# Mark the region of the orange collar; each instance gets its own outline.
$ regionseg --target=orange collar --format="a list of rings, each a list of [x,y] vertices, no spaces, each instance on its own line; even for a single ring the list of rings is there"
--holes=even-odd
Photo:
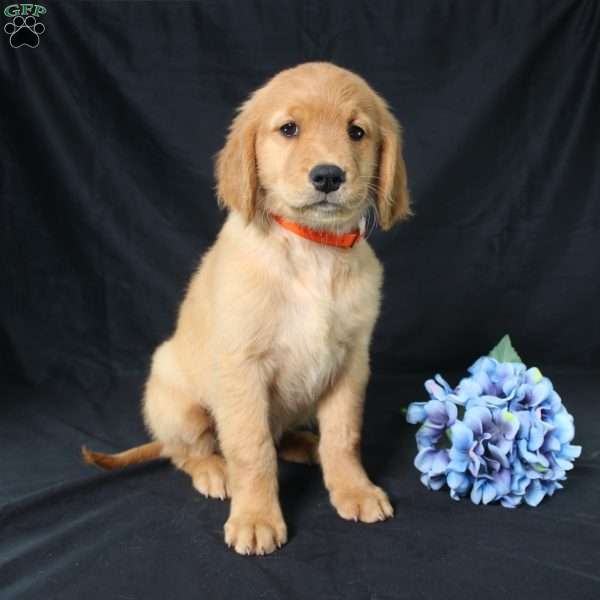
[[[271,214],[272,218],[284,228],[303,238],[325,245],[341,248],[351,248],[361,239],[361,233],[358,229],[352,232],[342,234],[338,234],[328,231],[320,230],[316,230],[289,220],[279,215]]]

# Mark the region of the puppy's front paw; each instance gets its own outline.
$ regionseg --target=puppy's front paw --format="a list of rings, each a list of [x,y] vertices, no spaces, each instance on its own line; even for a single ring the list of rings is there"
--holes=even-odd
[[[377,486],[372,485],[358,488],[351,488],[335,489],[331,491],[331,501],[340,516],[344,519],[372,523],[384,520],[393,516],[393,509],[385,492]]]
[[[250,515],[240,514],[236,516],[230,516],[224,527],[226,544],[240,554],[249,555],[253,554],[260,555],[269,554],[282,545],[287,541],[287,530],[286,525],[281,516],[275,517],[267,517],[260,515]]]

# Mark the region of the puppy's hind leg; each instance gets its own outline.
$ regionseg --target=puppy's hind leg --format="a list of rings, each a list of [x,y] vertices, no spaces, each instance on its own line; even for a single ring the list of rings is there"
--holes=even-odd
[[[227,480],[225,459],[219,453],[215,452],[203,457],[191,454],[178,466],[192,477],[193,484],[196,490],[206,497],[216,498],[222,500],[231,496]]]
[[[207,497],[226,499],[229,495],[226,474],[225,461],[219,453],[212,419],[206,410],[200,405],[196,404],[189,407],[182,419],[182,427],[180,435],[171,438],[163,443],[163,456],[167,456],[175,466],[191,476],[195,489]]]
[[[278,456],[283,460],[289,462],[305,464],[319,464],[319,458],[318,452],[319,436],[309,431],[287,431],[283,436],[278,445]]]
[[[162,443],[162,456],[168,457],[175,466],[191,476],[195,488],[205,496],[223,499],[229,495],[226,476],[225,461],[218,451],[214,422],[210,414],[201,404],[190,388],[184,382],[168,343],[160,347],[155,354],[151,374],[146,385],[144,408],[144,417],[148,428],[156,439]]]

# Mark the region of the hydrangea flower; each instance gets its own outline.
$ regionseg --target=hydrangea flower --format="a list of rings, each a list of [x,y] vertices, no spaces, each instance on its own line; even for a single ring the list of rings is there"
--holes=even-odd
[[[536,368],[527,369],[513,349],[506,335],[490,356],[481,357],[468,370],[469,376],[462,379],[454,390],[439,374],[424,384],[430,398],[427,402],[414,402],[409,405],[406,416],[408,422],[421,425],[416,435],[418,452],[414,464],[421,473],[421,482],[430,489],[439,490],[446,484],[452,498],[456,500],[469,495],[472,502],[486,504],[496,501],[511,509],[523,502],[536,507],[545,496],[551,496],[562,484],[575,459],[580,456],[581,446],[571,445],[575,432],[573,418],[566,409],[551,382]]]

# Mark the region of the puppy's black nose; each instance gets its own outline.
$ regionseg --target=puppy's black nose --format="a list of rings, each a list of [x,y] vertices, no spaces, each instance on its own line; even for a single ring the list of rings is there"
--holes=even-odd
[[[328,193],[337,190],[345,180],[345,173],[339,166],[328,164],[322,164],[314,166],[309,173],[309,179],[317,191]]]

